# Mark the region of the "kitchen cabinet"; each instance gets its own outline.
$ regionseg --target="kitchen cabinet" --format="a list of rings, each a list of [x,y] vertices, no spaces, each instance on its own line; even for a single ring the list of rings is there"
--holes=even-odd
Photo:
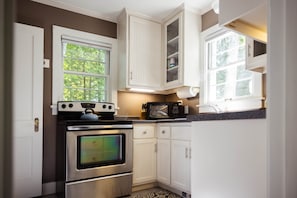
[[[157,178],[158,182],[166,185],[167,186],[189,194],[191,193],[190,182],[190,176],[191,168],[190,164],[191,158],[191,123],[175,123],[167,124],[158,124],[157,136],[158,138],[157,163]]]
[[[156,147],[157,141],[156,143],[155,128],[155,124],[134,124],[133,139],[133,185],[139,185],[144,184],[151,183],[156,181],[156,161],[157,157],[156,152]]]
[[[119,16],[118,29],[118,38],[119,46],[118,44],[119,68],[119,88],[122,89],[139,88],[159,90],[161,89],[161,64],[162,58],[161,28],[161,24],[129,13],[125,11]]]
[[[170,138],[171,134],[170,127],[168,126],[160,126],[158,129],[158,133],[157,138],[158,136],[157,145],[157,178],[158,182],[168,185],[170,185],[170,184],[171,166],[170,168],[171,162],[170,163],[171,157],[170,153],[171,149],[171,142]]]
[[[219,7],[220,12],[218,16],[220,26],[221,24],[231,29],[244,34],[261,41],[267,42],[267,0],[252,0],[248,1],[242,0],[221,0]]]
[[[200,16],[188,10],[184,10],[167,20],[164,24],[164,29],[165,63],[163,67],[164,75],[164,89],[169,89],[176,88],[184,86],[191,86],[198,87],[199,85],[199,37],[201,22]]]
[[[180,189],[187,192],[188,193],[190,193],[190,172],[191,168],[190,165],[191,153],[190,136],[191,128],[187,126],[175,126],[177,127],[172,127],[171,148],[171,186],[175,188]]]
[[[266,73],[267,61],[266,47],[266,43],[260,42],[252,38],[248,37],[246,37],[246,69],[262,73]]]
[[[196,176],[191,177],[192,193],[192,197],[202,197],[212,189],[212,193],[218,195],[225,195],[222,197],[234,197],[239,198],[256,197],[261,198],[268,197],[266,192],[267,186],[267,160],[268,152],[266,119],[249,119],[245,120],[230,120],[202,121],[192,122],[192,152],[191,161],[192,167],[191,174]]]

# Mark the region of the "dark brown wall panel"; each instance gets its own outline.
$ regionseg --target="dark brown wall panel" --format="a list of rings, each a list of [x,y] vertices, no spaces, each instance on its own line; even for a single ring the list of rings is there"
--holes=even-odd
[[[72,12],[57,8],[26,0],[16,0],[16,22],[27,24],[44,28],[44,57],[51,60],[52,63],[52,25],[56,25],[73,29],[79,30],[96,34],[109,37],[116,38],[117,34],[117,24],[112,22],[106,21]],[[56,150],[56,116],[52,116],[50,107],[52,95],[52,65],[51,65],[49,69],[44,69],[44,131],[43,170],[43,183],[56,181],[56,155],[63,151]]]

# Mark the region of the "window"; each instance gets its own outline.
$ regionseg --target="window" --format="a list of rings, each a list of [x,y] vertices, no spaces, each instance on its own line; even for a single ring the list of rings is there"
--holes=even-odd
[[[57,111],[56,107],[57,101],[105,101],[117,103],[117,68],[117,41],[114,39],[84,32],[61,27],[57,26],[53,26],[53,74],[52,113],[55,115]]]
[[[64,86],[63,91],[63,100],[68,101],[106,101],[107,92],[109,77],[109,63],[110,53],[109,49],[101,49],[100,46],[91,46],[85,43],[80,43],[65,39],[62,39],[63,57]]]
[[[233,111],[253,109],[261,107],[262,83],[261,78],[261,74],[250,71],[245,69],[246,60],[246,37],[235,32],[224,29],[220,29],[207,34],[203,36],[204,44],[204,56],[203,67],[204,81],[202,99],[201,104],[216,105],[223,111]]]

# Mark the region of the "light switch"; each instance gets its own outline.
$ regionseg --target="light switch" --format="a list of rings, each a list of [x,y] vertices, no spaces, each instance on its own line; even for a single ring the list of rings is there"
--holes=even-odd
[[[48,59],[44,59],[43,63],[43,67],[46,68],[50,68],[50,60]]]

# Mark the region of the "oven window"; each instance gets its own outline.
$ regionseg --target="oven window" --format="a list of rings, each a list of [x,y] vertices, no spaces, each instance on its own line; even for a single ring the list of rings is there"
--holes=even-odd
[[[121,164],[125,162],[125,134],[111,134],[109,135],[97,135],[79,136],[77,140],[78,140],[78,150],[77,154],[78,154],[77,168],[82,169],[110,165]]]

